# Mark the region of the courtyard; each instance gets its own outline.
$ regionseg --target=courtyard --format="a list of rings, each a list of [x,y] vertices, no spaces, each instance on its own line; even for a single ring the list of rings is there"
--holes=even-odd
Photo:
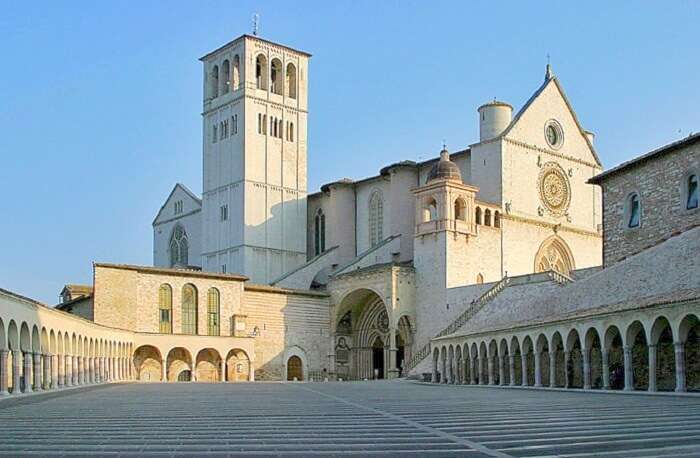
[[[700,456],[700,397],[656,396],[425,384],[402,381],[326,383],[148,384],[129,383],[94,386],[0,401],[0,455],[9,456],[27,455],[236,456],[468,456],[611,456],[615,457],[672,456]]]

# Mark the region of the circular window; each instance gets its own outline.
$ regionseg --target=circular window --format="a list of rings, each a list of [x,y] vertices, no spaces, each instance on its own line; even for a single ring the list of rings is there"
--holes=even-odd
[[[563,144],[563,131],[559,123],[555,120],[551,120],[546,123],[545,129],[545,136],[546,140],[550,147],[557,149]]]
[[[562,168],[557,164],[553,162],[549,162],[544,165],[540,174],[538,186],[541,201],[547,209],[552,215],[559,216],[565,214],[569,207],[571,196],[571,188],[567,177]]]

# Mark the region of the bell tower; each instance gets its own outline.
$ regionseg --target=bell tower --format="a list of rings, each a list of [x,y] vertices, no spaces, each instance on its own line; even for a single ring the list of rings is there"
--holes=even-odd
[[[203,270],[242,273],[257,283],[267,283],[305,262],[306,258],[307,134],[307,110],[308,66],[310,54],[251,35],[242,36],[207,54],[200,59],[203,65],[203,161],[202,262]]]

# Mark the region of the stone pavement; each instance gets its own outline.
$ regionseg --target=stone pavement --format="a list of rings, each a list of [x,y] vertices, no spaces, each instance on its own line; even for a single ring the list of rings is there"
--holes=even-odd
[[[489,388],[485,387],[431,385],[400,381],[392,382],[184,384],[116,384],[0,401],[0,456],[36,455],[227,456],[443,456],[466,457],[495,456],[542,456],[679,457],[700,456],[700,399],[693,398]]]

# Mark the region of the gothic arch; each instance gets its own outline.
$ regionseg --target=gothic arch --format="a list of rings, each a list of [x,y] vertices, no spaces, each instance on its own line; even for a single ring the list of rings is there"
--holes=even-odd
[[[560,273],[568,276],[571,271],[575,269],[574,258],[570,249],[564,240],[557,235],[553,235],[544,241],[540,246],[535,256],[534,272],[544,272],[554,270]]]

